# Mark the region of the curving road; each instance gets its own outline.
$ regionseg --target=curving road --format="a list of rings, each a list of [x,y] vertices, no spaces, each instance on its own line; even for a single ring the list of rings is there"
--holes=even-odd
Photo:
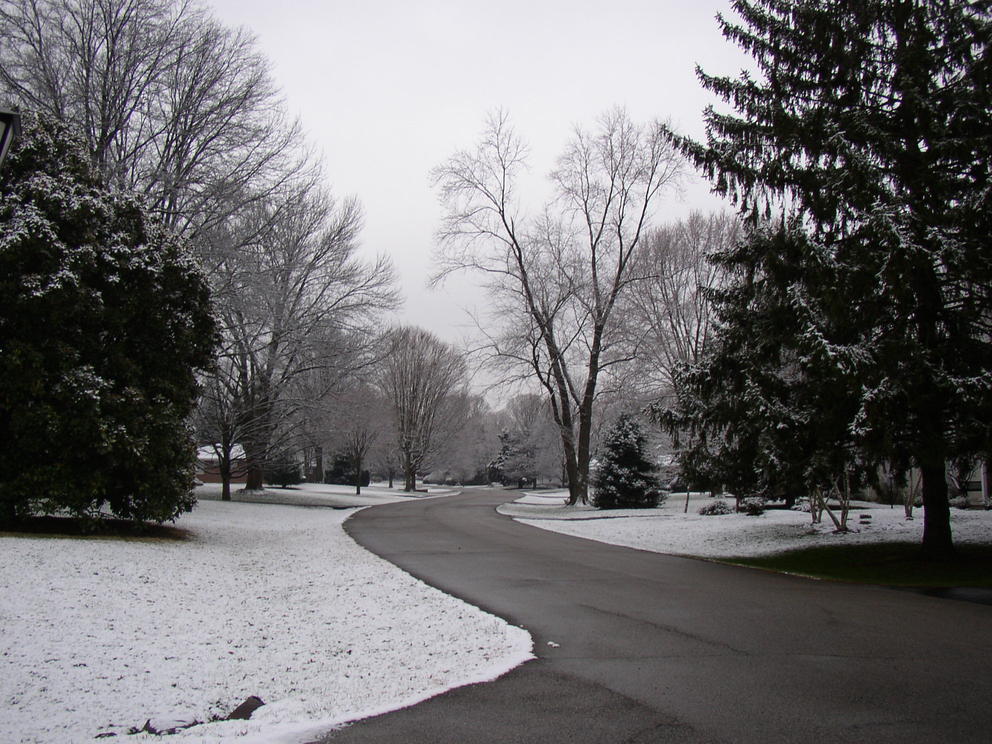
[[[530,630],[538,658],[491,683],[460,688],[412,707],[352,724],[322,740],[334,744],[365,742],[542,742],[764,742],[978,742],[992,739],[992,607],[877,588],[819,582],[611,546],[525,526],[495,513],[495,507],[519,494],[483,489],[445,498],[379,506],[357,513],[345,526],[359,543],[428,583]]]

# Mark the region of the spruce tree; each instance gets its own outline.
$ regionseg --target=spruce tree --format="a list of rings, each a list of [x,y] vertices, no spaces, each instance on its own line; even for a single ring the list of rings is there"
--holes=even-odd
[[[0,505],[0,521],[12,521],[36,512],[97,516],[108,512],[127,519],[164,521],[190,509],[194,453],[189,421],[198,392],[197,373],[209,366],[213,344],[213,323],[206,284],[184,244],[150,217],[137,197],[102,186],[77,138],[63,125],[26,116],[23,140],[0,169]]]
[[[812,488],[829,488],[849,473],[856,460],[848,425],[856,410],[851,377],[843,373],[850,361],[837,358],[838,349],[825,342],[825,337],[842,335],[846,329],[825,325],[825,318],[813,310],[822,303],[820,288],[833,286],[829,263],[813,260],[816,255],[796,225],[771,225],[753,230],[748,240],[711,258],[739,277],[711,295],[717,324],[707,353],[699,364],[678,369],[675,376],[676,404],[658,411],[681,451],[680,464],[684,476],[700,487],[714,490],[724,486],[740,497],[758,496],[792,503]],[[736,272],[742,265],[751,268],[745,276]]]
[[[617,420],[607,434],[601,447],[592,483],[594,488],[593,505],[601,509],[636,508],[652,508],[660,503],[662,496],[656,476],[656,466],[647,459],[645,450],[646,438],[637,420],[627,414],[623,414]]]
[[[925,510],[924,553],[937,558],[952,553],[945,467],[948,459],[988,451],[992,413],[992,347],[988,328],[992,315],[992,199],[988,180],[992,143],[992,103],[989,2],[950,0],[826,0],[735,0],[739,23],[720,18],[724,35],[753,56],[759,73],[732,78],[699,74],[703,85],[733,106],[734,114],[707,109],[707,143],[680,140],[682,147],[754,226],[767,218],[801,227],[805,249],[795,266],[824,265],[831,285],[815,284],[822,276],[795,279],[793,297],[805,310],[784,347],[797,346],[797,340],[811,341],[829,352],[806,384],[839,377],[837,408],[848,416],[843,435],[817,443],[823,449],[850,441],[863,462],[911,463],[920,469]],[[742,282],[768,274],[765,262],[742,257],[735,267]]]

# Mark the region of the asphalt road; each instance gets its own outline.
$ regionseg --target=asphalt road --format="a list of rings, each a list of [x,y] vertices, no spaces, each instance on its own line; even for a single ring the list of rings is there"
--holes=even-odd
[[[451,497],[375,507],[356,514],[345,526],[358,542],[428,583],[526,628],[533,634],[537,658],[492,683],[464,687],[400,711],[361,721],[327,736],[330,743],[607,742],[992,742],[992,607],[877,588],[820,582],[616,547],[532,528],[497,514],[494,507],[517,494],[482,489]]]

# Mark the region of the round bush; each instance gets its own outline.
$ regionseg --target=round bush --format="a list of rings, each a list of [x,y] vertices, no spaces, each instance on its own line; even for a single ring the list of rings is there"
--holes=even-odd
[[[740,506],[740,512],[741,512],[749,516],[758,516],[764,513],[765,509],[765,500],[760,497],[750,497],[742,500]]]
[[[705,505],[698,510],[698,513],[705,516],[724,515],[732,513],[731,507],[723,500],[717,499]]]

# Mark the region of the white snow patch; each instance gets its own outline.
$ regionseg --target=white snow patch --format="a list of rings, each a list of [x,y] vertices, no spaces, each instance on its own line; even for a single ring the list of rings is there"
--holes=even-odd
[[[406,501],[458,493],[459,489],[443,488],[431,488],[426,491],[407,493],[398,488],[391,489],[382,483],[363,487],[360,495],[355,493],[355,487],[333,484],[307,483],[285,488],[269,486],[259,491],[246,491],[241,483],[231,485],[231,497],[233,502],[295,505],[300,506],[325,506],[354,507]],[[218,482],[199,485],[195,490],[198,500],[219,500],[222,495],[222,486]]]
[[[0,538],[0,559],[6,568],[0,579],[0,707],[3,711],[2,740],[16,742],[90,742],[100,732],[123,734],[153,717],[206,720],[227,714],[252,694],[266,702],[248,721],[207,723],[175,734],[178,740],[204,742],[303,742],[342,722],[412,704],[456,686],[493,679],[532,657],[532,640],[526,631],[428,586],[358,546],[343,532],[342,523],[353,511],[205,501],[177,523],[192,534],[188,541],[89,539],[5,535]],[[126,741],[161,741],[145,733]]]
[[[600,510],[586,505],[565,506],[548,498],[539,502],[533,493],[499,508],[500,512],[532,526],[607,543],[667,554],[716,558],[758,556],[817,545],[907,541],[922,541],[923,509],[915,509],[915,519],[906,521],[903,508],[856,501],[857,511],[852,511],[847,522],[851,532],[838,534],[826,513],[821,524],[812,526],[809,513],[771,508],[759,517],[740,514],[704,516],[697,513],[700,506],[713,501],[707,494],[690,494],[688,510],[685,514],[686,495],[671,494],[661,507],[654,509]],[[951,509],[953,538],[958,544],[992,542],[992,512]],[[873,516],[870,525],[862,525],[858,516],[863,510]]]

